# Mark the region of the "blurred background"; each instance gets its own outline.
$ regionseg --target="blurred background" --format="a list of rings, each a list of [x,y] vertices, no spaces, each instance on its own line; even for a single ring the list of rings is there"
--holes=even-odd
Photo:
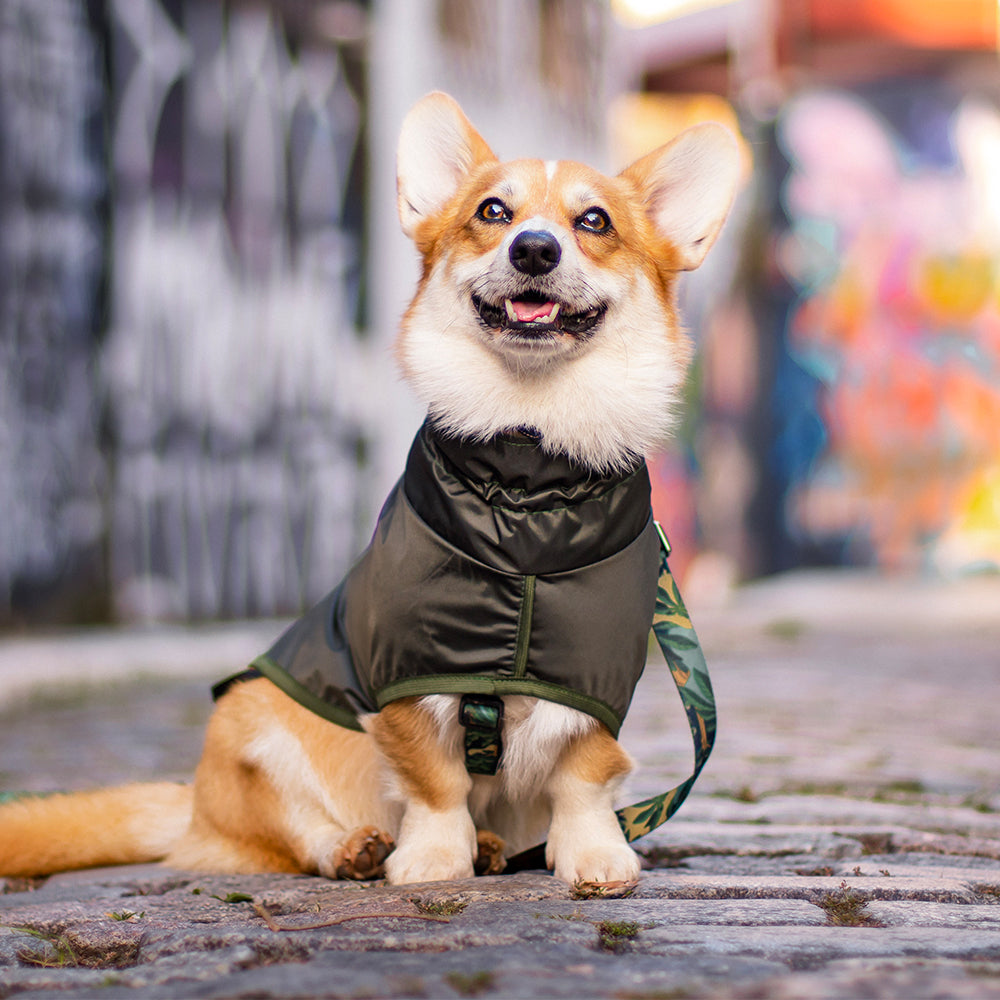
[[[746,171],[735,213],[703,269],[683,279],[685,319],[698,346],[683,429],[669,451],[653,460],[656,510],[675,542],[674,570],[706,599],[741,581],[806,567],[864,567],[878,574],[956,579],[1000,570],[1000,14],[995,0],[252,0],[0,0],[0,630],[101,622],[202,621],[290,615],[328,591],[365,542],[422,415],[391,364],[390,342],[417,275],[414,252],[397,228],[393,147],[405,109],[429,89],[451,91],[499,155],[582,159],[614,171],[695,121],[719,119],[742,135]]]

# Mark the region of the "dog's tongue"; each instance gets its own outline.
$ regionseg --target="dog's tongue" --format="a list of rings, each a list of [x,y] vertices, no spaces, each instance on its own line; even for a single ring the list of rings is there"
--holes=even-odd
[[[542,303],[536,303],[520,301],[512,301],[515,313],[519,321],[524,322],[531,322],[541,318],[549,314],[554,303],[550,302]]]
[[[541,320],[552,320],[551,315],[555,306],[554,302],[550,301],[542,303],[515,300],[511,300],[510,304],[517,321],[526,323]]]

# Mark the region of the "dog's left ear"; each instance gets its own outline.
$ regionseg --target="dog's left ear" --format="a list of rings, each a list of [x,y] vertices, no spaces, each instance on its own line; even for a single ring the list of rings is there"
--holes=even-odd
[[[495,162],[496,158],[491,149],[470,123],[455,100],[443,92],[434,92],[421,99],[409,112],[403,121],[397,152],[397,182],[398,208],[403,231],[410,239],[415,239],[418,228],[426,217],[442,209],[474,166],[486,162]]]
[[[645,197],[647,212],[659,232],[677,248],[680,270],[692,270],[700,266],[719,233],[732,204],[740,172],[738,147],[732,134],[721,125],[706,123],[685,130],[670,142],[627,167],[620,176],[636,184]]]

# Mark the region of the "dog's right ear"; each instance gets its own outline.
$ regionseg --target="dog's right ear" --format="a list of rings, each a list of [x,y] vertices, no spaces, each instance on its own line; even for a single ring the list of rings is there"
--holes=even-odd
[[[480,163],[497,161],[493,152],[467,119],[456,101],[443,92],[433,92],[422,99],[409,111],[403,122],[397,152],[397,184],[398,208],[403,231],[410,239],[415,239],[417,231],[426,217],[443,208],[472,168]]]
[[[635,162],[619,175],[635,184],[646,200],[647,212],[659,232],[674,244],[677,255],[677,267],[681,270],[692,270],[700,266],[716,238],[728,214],[737,190],[741,169],[737,142],[730,131],[717,123],[706,122],[683,131],[666,145]]]

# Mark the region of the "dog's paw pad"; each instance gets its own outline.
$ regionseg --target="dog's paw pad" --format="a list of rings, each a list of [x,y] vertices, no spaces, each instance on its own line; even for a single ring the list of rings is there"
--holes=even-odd
[[[477,830],[477,854],[474,866],[475,874],[480,875],[493,875],[501,873],[506,867],[504,852],[505,845],[503,840],[488,830]]]
[[[362,827],[352,833],[344,843],[339,853],[340,857],[336,860],[335,873],[338,879],[368,880],[383,877],[385,862],[395,845],[393,837],[375,827]]]

